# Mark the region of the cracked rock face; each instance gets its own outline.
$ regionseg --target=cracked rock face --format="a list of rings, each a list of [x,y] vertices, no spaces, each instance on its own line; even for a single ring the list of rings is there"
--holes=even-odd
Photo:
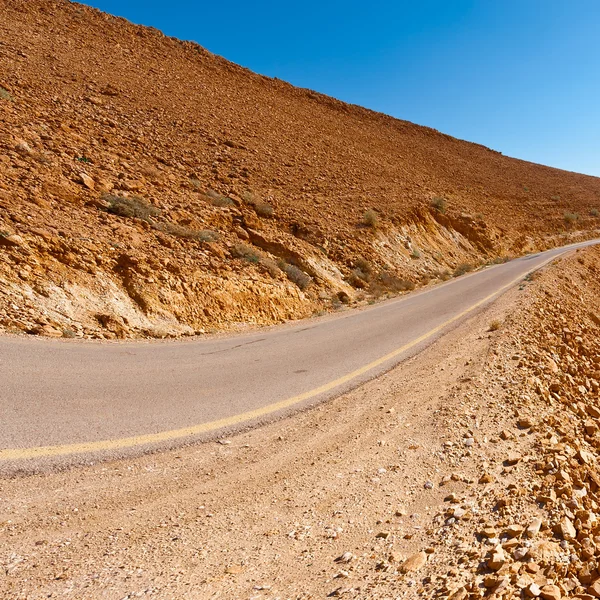
[[[594,179],[510,159],[485,148],[251,73],[194,45],[63,0],[4,0],[0,36],[0,327],[11,332],[102,338],[186,335],[275,323],[405,291],[495,259],[576,239],[575,230],[589,231],[598,225],[588,205],[600,192],[600,184]],[[566,210],[579,212],[580,219],[568,229],[562,218]]]

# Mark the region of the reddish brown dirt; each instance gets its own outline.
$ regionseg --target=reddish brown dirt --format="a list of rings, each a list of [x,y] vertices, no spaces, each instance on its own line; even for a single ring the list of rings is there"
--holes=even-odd
[[[600,180],[512,159],[480,146],[252,73],[191,44],[65,0],[0,0],[0,325],[6,329],[51,335],[111,337],[176,335],[282,321],[447,277],[461,262],[474,264],[564,241],[571,230],[589,231],[599,224],[589,212],[600,205]],[[157,213],[140,218],[110,214],[106,195],[141,198]],[[447,200],[445,215],[430,206],[435,196]],[[578,213],[581,217],[569,226],[564,213]],[[368,210],[374,211],[370,226],[363,221]]]

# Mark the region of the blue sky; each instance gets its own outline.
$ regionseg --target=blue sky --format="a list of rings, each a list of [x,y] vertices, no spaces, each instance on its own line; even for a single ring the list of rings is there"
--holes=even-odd
[[[252,2],[235,0],[219,2],[128,0],[90,0],[85,3],[142,24],[155,26],[169,35],[195,41],[211,51],[252,70],[358,104],[499,150],[508,155],[565,169],[600,176],[600,0],[433,0],[407,1],[305,0],[301,2]]]

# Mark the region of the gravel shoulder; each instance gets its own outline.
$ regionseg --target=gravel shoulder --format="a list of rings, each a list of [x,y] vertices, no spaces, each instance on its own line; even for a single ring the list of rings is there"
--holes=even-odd
[[[345,597],[366,598],[518,596],[521,592],[557,598],[590,592],[597,578],[594,535],[597,490],[594,447],[597,397],[598,327],[592,320],[598,284],[598,250],[588,249],[561,259],[426,349],[387,374],[314,409],[264,427],[213,442],[127,460],[94,464],[71,470],[5,479],[0,484],[0,597],[7,598],[250,598],[257,599]],[[539,518],[540,525],[531,535],[523,530]]]

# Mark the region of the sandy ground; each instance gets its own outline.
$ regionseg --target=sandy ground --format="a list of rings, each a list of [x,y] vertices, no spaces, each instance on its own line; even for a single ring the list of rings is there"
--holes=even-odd
[[[488,333],[489,323],[513,305],[520,292],[512,291],[479,316],[462,325],[426,351],[381,378],[327,404],[297,416],[230,439],[129,461],[94,465],[88,468],[3,481],[1,497],[1,557],[8,574],[0,588],[6,598],[76,597],[119,598],[153,594],[162,598],[285,598],[322,597],[340,587],[354,589],[362,598],[411,584],[403,577],[391,581],[375,569],[378,562],[393,551],[397,561],[428,546],[433,518],[449,492],[465,492],[469,485],[461,480],[439,488],[439,478],[457,471],[461,479],[473,479],[479,459],[468,450],[451,459],[441,449],[446,441],[456,442],[467,429],[477,427],[477,406],[465,405],[464,390],[477,379],[495,334]],[[334,562],[347,551],[356,556],[347,565]]]

